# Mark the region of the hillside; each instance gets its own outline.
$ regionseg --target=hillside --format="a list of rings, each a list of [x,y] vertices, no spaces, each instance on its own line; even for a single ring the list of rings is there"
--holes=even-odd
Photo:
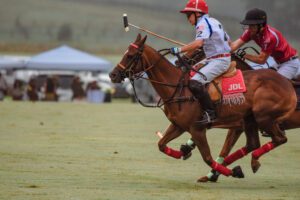
[[[146,8],[142,9],[138,6],[130,6],[130,4],[126,6],[122,3],[116,5],[99,1],[57,0],[28,0],[24,1],[14,0],[1,0],[1,5],[6,5],[0,7],[0,24],[1,22],[0,33],[1,43],[17,43],[54,44],[64,42],[58,40],[58,33],[64,29],[70,31],[70,37],[66,39],[68,43],[90,49],[114,50],[118,50],[119,46],[123,46],[133,39],[137,33],[136,30],[129,33],[124,33],[122,25],[122,13],[127,12],[131,22],[140,26],[145,26],[153,31],[167,34],[171,37],[176,37],[185,34],[185,30],[190,28],[187,26],[175,26],[173,21],[180,21],[180,17],[168,12],[155,11]],[[186,37],[177,37],[181,39]]]
[[[24,1],[14,0],[0,0],[1,5],[6,5],[0,7],[0,44],[18,45],[23,44],[37,44],[56,45],[62,43],[66,43],[86,49],[113,52],[118,52],[126,47],[129,42],[133,40],[138,31],[134,29],[128,33],[123,32],[122,17],[123,12],[128,13],[130,22],[139,26],[144,27],[150,30],[184,42],[189,42],[193,37],[193,31],[183,15],[178,14],[178,10],[184,6],[185,1],[179,0],[172,0],[170,4],[166,1],[154,0],[150,1],[132,0],[129,1],[119,0],[28,0]],[[172,46],[172,44],[150,37],[149,42],[157,47],[161,47]],[[65,39],[59,39],[60,35],[65,35]]]
[[[94,52],[118,53],[123,52],[127,45],[133,40],[139,31],[133,28],[126,34],[123,29],[122,16],[125,12],[128,14],[130,23],[137,25],[179,41],[186,43],[193,39],[193,29],[187,22],[185,16],[178,13],[179,10],[184,7],[186,1],[180,0],[153,0],[149,1],[143,0],[21,0],[0,0],[0,51],[26,51],[31,52],[38,51],[65,43],[76,47]],[[224,25],[228,33],[234,38],[238,37],[242,31],[239,21],[244,15],[246,5],[244,0],[226,0],[226,2],[222,2],[218,0],[208,0],[211,15],[217,17]],[[165,48],[174,45],[153,37],[149,37],[148,43],[157,48]]]

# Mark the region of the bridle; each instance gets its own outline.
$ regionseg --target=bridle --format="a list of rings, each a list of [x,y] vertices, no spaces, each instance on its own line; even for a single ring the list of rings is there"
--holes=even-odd
[[[158,51],[159,53],[164,52],[161,56],[156,62],[151,64],[146,54],[143,53],[144,49],[144,45],[140,46],[136,45],[138,44],[131,43],[130,46],[136,49],[137,49],[137,53],[133,55],[133,56],[126,65],[121,63],[121,62],[116,65],[119,69],[121,74],[121,78],[128,78],[133,88],[134,93],[135,97],[139,103],[145,107],[157,107],[161,108],[164,105],[170,103],[175,103],[194,100],[193,96],[189,97],[175,97],[175,96],[178,90],[180,95],[184,87],[188,87],[184,83],[185,73],[182,74],[177,84],[171,84],[163,82],[158,81],[144,77],[144,74],[150,70],[160,62],[166,55],[170,54],[170,50],[168,49],[163,49]],[[148,105],[142,102],[138,97],[135,87],[134,80],[139,80],[137,79],[142,79],[150,81],[150,82],[169,87],[171,87],[175,88],[175,90],[171,97],[167,99],[161,99],[158,101],[156,105]],[[139,63],[143,69],[140,73],[135,73],[134,74],[133,69],[138,66]],[[146,65],[147,67],[144,66]]]
[[[143,54],[144,46],[145,45],[139,46],[133,43],[131,43],[130,46],[135,48],[138,52],[132,57],[126,66],[124,64],[120,63],[117,64],[117,67],[120,69],[121,77],[124,78],[134,79],[142,77],[141,76],[141,74],[145,73],[155,66],[154,65],[154,64],[151,65],[147,56]],[[143,69],[140,73],[136,74],[134,74],[133,70],[140,62],[143,68]],[[145,61],[148,66],[149,67],[144,68],[144,63]]]

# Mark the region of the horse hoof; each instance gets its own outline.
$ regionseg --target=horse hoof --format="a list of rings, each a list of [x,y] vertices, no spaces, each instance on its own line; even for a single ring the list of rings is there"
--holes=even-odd
[[[260,162],[256,159],[252,158],[251,163],[251,165],[253,173],[256,173],[260,167],[261,166]]]
[[[188,153],[187,155],[183,155],[182,159],[185,160],[186,160],[192,156],[192,152]]]
[[[207,181],[212,182],[217,182],[218,178],[220,175],[220,173],[214,170],[211,170],[210,174],[212,174],[210,177],[210,178],[207,176],[205,176],[197,180],[197,182],[209,182]]]
[[[204,176],[200,178],[196,181],[199,182],[208,182],[209,180],[210,179],[206,176]]]
[[[218,178],[220,174],[218,174],[214,173],[213,176],[212,175],[210,179],[209,177],[209,181],[212,182],[217,182]]]
[[[240,166],[237,166],[233,168],[232,171],[233,172],[232,176],[236,178],[244,178],[244,174]]]

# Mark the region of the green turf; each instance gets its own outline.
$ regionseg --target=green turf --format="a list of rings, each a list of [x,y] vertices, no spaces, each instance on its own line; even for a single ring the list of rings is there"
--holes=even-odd
[[[208,200],[268,200],[299,199],[300,193],[300,150],[298,144],[300,140],[299,129],[287,132],[289,140],[287,144],[277,149],[261,159],[262,166],[256,175],[251,173],[249,156],[238,162],[245,172],[246,178],[241,180],[232,178],[221,177],[218,183],[199,184],[195,182],[197,178],[207,173],[209,168],[204,164],[198,152],[194,151],[193,157],[186,161],[172,159],[159,152],[157,146],[158,137],[153,133],[157,130],[163,131],[168,123],[160,109],[150,109],[124,102],[99,105],[80,103],[17,103],[6,100],[0,103],[0,199],[39,200],[49,199],[54,200],[121,200],[125,199],[136,200],[146,199],[195,200],[203,199]],[[208,137],[213,155],[217,155],[225,136],[225,130],[209,130]],[[169,145],[177,149],[188,138],[187,133]],[[242,146],[244,142],[243,137],[238,146]]]

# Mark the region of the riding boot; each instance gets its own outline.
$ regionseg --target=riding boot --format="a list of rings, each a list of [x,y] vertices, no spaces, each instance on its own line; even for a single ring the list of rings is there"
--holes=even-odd
[[[201,121],[198,122],[203,123],[205,124],[208,123],[211,123],[215,121],[217,117],[216,114],[214,106],[211,100],[207,90],[205,88],[201,98],[200,97],[199,101],[204,111],[203,117]]]
[[[216,119],[217,118],[214,106],[211,100],[207,90],[205,86],[201,82],[194,80],[190,80],[189,83],[189,87],[191,91],[195,97],[200,103],[204,112],[202,119],[199,123],[205,124],[214,122]]]

